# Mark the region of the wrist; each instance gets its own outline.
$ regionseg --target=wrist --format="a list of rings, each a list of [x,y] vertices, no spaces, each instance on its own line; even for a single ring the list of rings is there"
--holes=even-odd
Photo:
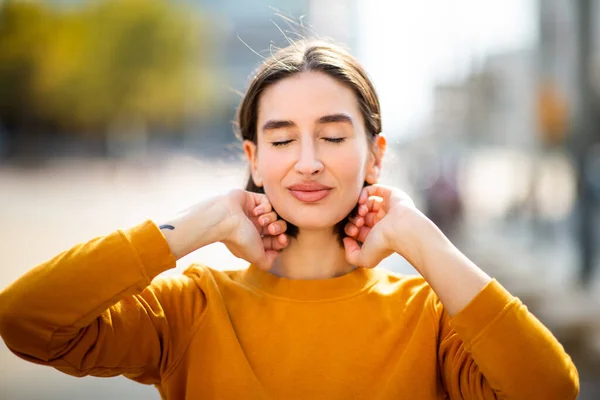
[[[161,221],[160,226],[170,225],[172,228],[166,227],[161,230],[169,245],[172,253],[178,259],[202,247],[221,240],[225,230],[223,227],[227,214],[223,205],[224,203],[221,197],[215,197],[201,202],[181,212],[174,217],[166,221]]]
[[[447,252],[451,252],[455,248],[439,228],[425,215],[417,209],[415,209],[402,218],[406,221],[402,224],[397,224],[394,243],[396,243],[394,251],[403,256],[423,277],[427,274],[429,254],[440,251]]]

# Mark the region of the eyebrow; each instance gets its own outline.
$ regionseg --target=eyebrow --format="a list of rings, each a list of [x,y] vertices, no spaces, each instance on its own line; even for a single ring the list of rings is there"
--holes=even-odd
[[[349,115],[341,113],[326,115],[319,118],[317,121],[318,124],[337,123],[349,123],[350,125],[354,125],[352,119]],[[263,125],[262,129],[263,131],[280,129],[284,128],[295,127],[296,125],[293,121],[289,120],[269,120]]]

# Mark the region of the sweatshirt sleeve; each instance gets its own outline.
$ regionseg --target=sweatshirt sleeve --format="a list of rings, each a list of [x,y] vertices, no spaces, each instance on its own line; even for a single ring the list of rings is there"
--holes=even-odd
[[[439,365],[444,385],[451,399],[492,399],[563,400],[576,399],[579,392],[579,380],[577,370],[562,346],[552,334],[522,303],[503,288],[496,280],[491,280],[467,306],[452,318],[443,310],[440,301],[436,303],[440,317]]]
[[[71,375],[113,376],[123,374],[142,383],[157,383],[161,374],[175,361],[185,342],[183,334],[191,330],[189,325],[198,320],[204,306],[204,295],[193,296],[183,293],[191,285],[187,276],[152,279],[160,273],[175,266],[176,261],[158,227],[150,220],[130,229],[113,233],[76,246],[39,265],[0,292],[0,334],[11,351],[26,360],[52,366]]]

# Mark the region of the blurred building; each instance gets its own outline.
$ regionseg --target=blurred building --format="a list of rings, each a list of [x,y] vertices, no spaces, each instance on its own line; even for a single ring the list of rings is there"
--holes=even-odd
[[[489,55],[484,61],[474,62],[469,74],[459,80],[440,82],[434,90],[434,106],[430,121],[423,129],[423,134],[411,145],[416,171],[414,178],[426,198],[439,181],[454,182],[465,206],[459,245],[468,255],[520,297],[565,344],[576,360],[582,379],[582,398],[599,398],[598,369],[600,362],[600,298],[596,289],[600,286],[600,257],[595,249],[599,249],[600,149],[600,29],[600,2],[591,0],[589,37],[585,37],[577,11],[580,2],[539,1],[537,47]],[[591,288],[582,287],[582,262],[590,250],[592,271],[583,275],[583,279]],[[589,66],[582,66],[582,41],[589,46]],[[582,84],[589,91],[587,99],[582,93]],[[454,200],[439,208],[451,209]],[[581,177],[582,158],[586,174]],[[581,230],[581,222],[587,224],[587,230]],[[590,71],[590,77],[582,76],[583,71]]]
[[[534,56],[530,50],[522,50],[509,53],[491,55],[484,64],[467,77],[464,81],[439,84],[434,91],[434,106],[431,125],[431,134],[446,146],[459,141],[468,146],[504,146],[533,148],[537,141],[536,136],[531,133],[535,131],[534,93],[537,81]]]
[[[538,66],[541,79],[551,80],[574,108],[578,108],[577,84],[576,80],[577,74],[577,61],[578,51],[577,40],[579,24],[576,13],[576,8],[569,2],[564,2],[557,0],[546,0],[539,2],[539,62]],[[591,39],[593,64],[591,66],[595,89],[600,88],[600,30],[596,28],[600,25],[600,5],[597,1],[591,0],[590,19],[592,27],[591,31],[592,35]]]

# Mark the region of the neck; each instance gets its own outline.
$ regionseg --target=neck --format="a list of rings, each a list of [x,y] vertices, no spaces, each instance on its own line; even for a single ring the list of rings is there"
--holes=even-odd
[[[292,239],[289,245],[280,254],[277,258],[270,272],[278,276],[290,279],[300,279],[304,280],[327,279],[345,275],[356,268],[346,261],[344,249],[339,243],[337,236],[329,229],[327,230],[302,230],[296,239]]]

